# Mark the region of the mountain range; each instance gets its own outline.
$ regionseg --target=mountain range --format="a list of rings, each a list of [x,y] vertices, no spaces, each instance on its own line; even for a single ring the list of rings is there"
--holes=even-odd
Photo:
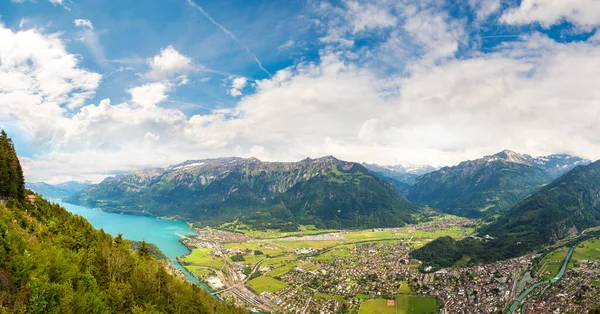
[[[479,159],[462,162],[455,166],[447,167],[422,175],[415,180],[415,184],[408,188],[406,194],[409,200],[418,204],[425,204],[446,213],[475,218],[498,214],[508,209],[523,197],[537,190],[557,177],[578,165],[589,164],[589,160],[567,155],[554,155],[534,157],[505,150],[494,155],[486,156]]]
[[[578,166],[542,188],[521,200],[492,223],[478,229],[479,236],[490,240],[480,241],[471,238],[467,238],[457,241],[448,237],[440,238],[433,241],[412,253],[413,257],[423,260],[429,265],[441,267],[449,267],[466,256],[473,262],[487,262],[519,256],[557,242],[566,238],[571,235],[580,235],[586,229],[600,225],[600,160],[591,164]]]
[[[551,244],[570,235],[575,235],[588,228],[600,225],[600,160],[591,164],[577,167],[534,193],[523,199],[493,223],[480,229],[480,234],[484,235],[488,234],[493,237],[502,239],[508,243],[518,243],[522,251],[527,251],[540,245]]]
[[[85,182],[69,181],[53,185],[43,182],[26,182],[25,184],[27,188],[33,191],[38,194],[42,195],[46,198],[57,199],[67,199],[77,192],[78,192],[91,185],[91,182]]]
[[[420,209],[412,204],[391,184],[375,176],[360,164],[342,161],[330,156],[316,159],[307,159],[297,162],[263,162],[255,158],[226,158],[195,160],[165,168],[136,171],[126,175],[108,178],[99,184],[90,186],[72,196],[68,202],[100,208],[105,210],[177,217],[212,225],[237,220],[257,228],[293,229],[297,224],[310,224],[322,228],[398,227],[415,221],[414,216]]]

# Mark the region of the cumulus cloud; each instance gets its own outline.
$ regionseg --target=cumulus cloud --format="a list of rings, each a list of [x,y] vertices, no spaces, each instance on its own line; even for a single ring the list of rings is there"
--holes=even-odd
[[[575,0],[571,1],[555,0],[523,0],[518,7],[509,9],[502,15],[501,20],[506,23],[511,24],[526,24],[538,22],[544,27],[547,28],[563,20],[566,20],[578,26],[588,28],[600,25],[600,2],[595,0]]]
[[[595,85],[600,78],[600,42],[597,38],[582,42],[559,43],[542,34],[530,34],[487,50],[474,52],[467,57],[456,58],[456,50],[467,35],[462,24],[437,11],[434,5],[419,2],[397,17],[395,32],[381,45],[368,52],[374,60],[406,48],[407,43],[418,48],[419,52],[408,57],[411,62],[405,72],[383,73],[371,63],[348,58],[345,50],[324,48],[316,61],[299,63],[277,71],[272,77],[252,82],[253,93],[247,93],[232,107],[189,116],[178,110],[161,105],[175,89],[183,70],[167,71],[175,84],[165,80],[144,83],[128,90],[132,98],[117,102],[108,98],[97,104],[83,105],[98,86],[100,75],[82,69],[75,57],[66,52],[59,35],[41,33],[35,30],[13,32],[0,26],[0,42],[11,44],[0,46],[0,116],[16,117],[26,136],[40,142],[40,153],[24,161],[30,180],[100,179],[106,175],[148,167],[163,166],[189,159],[226,156],[257,156],[266,160],[290,160],[331,155],[348,160],[388,164],[403,163],[447,165],[493,153],[506,148],[535,155],[564,152],[595,159],[600,155],[599,90]],[[249,80],[244,77],[231,77],[225,83],[230,94],[240,97]],[[380,1],[377,7],[398,13],[395,2]],[[149,62],[163,63],[166,48]],[[341,38],[348,38],[358,24],[350,24]],[[356,31],[368,33],[371,25]],[[354,13],[341,12],[347,17]]]
[[[147,74],[147,78],[156,79],[167,78],[171,76],[188,72],[192,69],[192,62],[190,58],[178,52],[173,46],[169,45],[169,46],[161,50],[159,54],[147,60],[148,65],[150,66],[150,70]]]
[[[169,89],[169,87],[162,83],[150,83],[144,85],[133,88],[128,91],[131,95],[132,101],[133,102],[141,106],[148,107],[152,107],[161,102],[167,99],[166,93]]]
[[[234,97],[238,97],[242,95],[243,95],[242,91],[245,87],[247,83],[247,78],[243,77],[239,77],[233,78],[230,77],[229,79],[231,82],[231,87],[229,91],[229,94]]]
[[[28,105],[18,103],[26,101],[31,101],[41,109],[55,108],[50,110],[60,111],[63,106],[72,109],[82,106],[85,100],[93,96],[101,78],[99,74],[87,71],[78,67],[78,58],[74,55],[68,53],[62,41],[57,34],[42,34],[36,29],[13,31],[0,24],[0,42],[4,43],[0,47],[0,105],[0,111],[17,113],[33,108]],[[20,94],[28,99],[20,99]]]

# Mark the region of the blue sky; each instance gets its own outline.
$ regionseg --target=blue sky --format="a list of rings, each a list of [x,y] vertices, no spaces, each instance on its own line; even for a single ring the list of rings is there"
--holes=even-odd
[[[600,22],[600,5],[592,0],[574,2],[533,0],[525,1],[482,0],[442,1],[341,0],[235,1],[149,0],[140,1],[16,0],[0,2],[0,74],[7,78],[0,81],[0,122],[15,140],[30,180],[98,179],[119,172],[201,158],[233,155],[271,160],[289,160],[330,155],[354,161],[447,165],[507,148],[530,154],[571,153],[594,159],[599,153],[594,133],[599,112],[596,93],[584,87],[598,74],[584,64],[595,64],[600,36],[595,33]]]

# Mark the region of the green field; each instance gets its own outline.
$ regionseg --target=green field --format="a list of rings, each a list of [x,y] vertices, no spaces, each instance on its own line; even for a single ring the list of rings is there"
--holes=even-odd
[[[314,225],[299,225],[299,231],[289,232],[282,232],[279,230],[274,229],[260,230],[256,230],[238,221],[234,221],[234,222],[222,224],[219,228],[225,230],[243,233],[249,236],[254,238],[265,239],[270,239],[287,237],[294,236],[312,235],[330,232],[335,232],[336,230],[317,229]]]
[[[204,267],[200,266],[186,266],[187,269],[192,273],[198,277],[202,277],[204,275],[210,275],[214,273],[213,271]]]
[[[287,284],[283,282],[270,277],[265,276],[261,276],[256,278],[249,281],[248,284],[252,290],[259,294],[265,291],[268,291],[273,293],[287,286]]]
[[[279,277],[290,271],[296,266],[298,265],[298,262],[294,261],[283,265],[283,266],[276,268],[266,273],[268,276],[275,277]]]
[[[537,275],[542,277],[544,280],[551,279],[557,275],[562,265],[563,261],[566,256],[567,252],[567,248],[561,248],[547,254],[540,262],[539,265],[541,265]]]
[[[223,258],[213,258],[209,253],[214,249],[206,248],[194,248],[190,254],[182,258],[184,262],[188,263],[192,266],[202,266],[219,269],[222,268],[225,262]]]
[[[415,294],[412,290],[408,282],[404,280],[401,286],[398,291],[398,294],[401,295],[411,295]]]
[[[596,261],[600,259],[600,239],[593,239],[582,242],[580,245],[578,245],[573,254],[570,262],[568,266],[570,268],[574,268],[574,263],[583,260],[587,260]]]
[[[345,245],[343,246],[337,247],[315,257],[313,259],[318,261],[329,262],[333,260],[333,257],[349,257],[352,255],[351,251],[350,246]]]
[[[274,243],[290,249],[302,248],[306,248],[321,249],[334,246],[340,243],[340,241],[273,241]]]
[[[396,297],[396,302],[395,307],[387,307],[387,299],[375,299],[364,302],[360,308],[359,314],[419,314],[438,313],[437,301],[436,298],[415,296],[400,295]]]
[[[268,266],[279,267],[291,262],[295,260],[297,258],[293,257],[286,257],[288,256],[284,257],[270,258],[264,261],[261,265],[266,267]]]

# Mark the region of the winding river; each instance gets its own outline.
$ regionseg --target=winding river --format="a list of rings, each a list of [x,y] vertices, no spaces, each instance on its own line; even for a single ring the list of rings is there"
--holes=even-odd
[[[579,242],[570,248],[567,254],[557,275],[553,278],[549,280],[541,281],[534,284],[525,290],[521,292],[517,299],[512,303],[506,314],[513,314],[515,310],[527,296],[527,295],[537,287],[543,285],[549,285],[554,283],[561,279],[565,272],[568,264]]]
[[[200,282],[181,265],[177,260],[177,256],[189,254],[189,250],[179,242],[180,236],[187,235],[193,235],[197,234],[184,222],[175,220],[167,220],[146,216],[126,214],[111,213],[59,201],[59,204],[66,208],[70,212],[84,217],[97,229],[101,228],[106,232],[114,236],[121,232],[124,238],[139,241],[144,240],[147,242],[155,244],[174,264],[178,268],[185,274],[190,282],[197,284],[211,293],[213,292],[209,287]]]

